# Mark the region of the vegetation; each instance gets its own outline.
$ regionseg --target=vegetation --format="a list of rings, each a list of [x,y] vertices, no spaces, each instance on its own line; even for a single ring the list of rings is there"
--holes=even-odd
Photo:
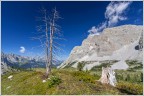
[[[77,67],[79,71],[83,71],[82,70],[84,66],[85,65],[81,62],[79,62]]]
[[[68,64],[63,68],[69,68],[74,64],[77,62],[73,62]]]
[[[127,81],[133,83],[141,83],[142,85],[142,83],[143,77],[142,79],[143,75],[142,72],[138,71],[135,71],[131,72],[133,71],[120,70],[116,70],[116,75],[117,81]]]
[[[122,92],[125,92],[129,94],[136,95],[138,94],[141,95],[143,94],[143,88],[142,84],[137,84],[126,82],[120,82],[117,84],[117,88]]]
[[[56,76],[52,76],[48,82],[48,88],[50,88],[56,85],[59,85],[61,83],[61,79],[60,78]]]
[[[96,74],[91,71],[86,72],[82,71],[78,71],[75,69],[70,68],[68,69],[53,69],[51,74],[47,80],[46,78],[46,82],[43,82],[44,78],[43,77],[44,72],[45,74],[45,69],[41,68],[37,68],[32,71],[25,71],[10,73],[8,73],[4,75],[2,75],[2,83],[1,81],[2,87],[2,95],[46,95],[58,95],[56,94],[63,95],[107,95],[117,95],[136,94],[142,94],[142,83],[143,82],[139,83],[134,82],[134,83],[120,79],[118,79],[118,83],[116,87],[112,87],[112,86],[106,84],[102,84],[98,81],[100,77],[100,75]],[[7,79],[10,75],[14,75],[13,76],[12,80]],[[131,74],[130,77],[131,79]]]
[[[126,62],[129,66],[128,72],[129,71],[139,71],[140,69],[140,72],[143,68],[143,64],[142,63],[135,60],[127,60]]]
[[[102,71],[102,67],[108,67],[106,66],[110,67],[108,66],[112,65],[112,63],[103,63],[99,65],[92,68],[91,70],[94,71]]]

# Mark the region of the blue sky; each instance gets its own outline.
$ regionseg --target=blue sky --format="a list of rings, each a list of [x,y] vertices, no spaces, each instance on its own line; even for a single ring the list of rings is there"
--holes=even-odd
[[[74,46],[78,46],[81,45],[82,41],[87,38],[89,34],[88,30],[94,31],[96,33],[101,31],[100,28],[105,29],[103,28],[117,26],[128,24],[137,25],[142,25],[143,20],[142,16],[143,12],[142,7],[143,6],[142,2],[138,1],[139,2],[125,2],[120,4],[120,2],[113,2],[104,1],[106,2],[99,1],[87,2],[82,1],[78,2],[79,1],[73,2],[75,1],[69,2],[60,1],[54,2],[50,1],[44,2],[38,2],[22,1],[20,2],[16,1],[14,2],[2,1],[2,8],[1,6],[2,12],[2,51],[6,53],[13,53],[22,55],[27,56],[32,56],[36,55],[41,54],[42,50],[43,49],[39,47],[35,47],[40,45],[40,42],[37,40],[31,40],[30,38],[35,36],[36,30],[36,26],[38,25],[38,21],[36,21],[36,17],[40,15],[39,10],[43,5],[46,9],[50,10],[55,7],[56,7],[60,14],[60,15],[63,19],[59,20],[58,24],[61,25],[61,28],[63,36],[66,40],[59,41],[60,44],[62,44],[61,49],[64,49],[63,50],[59,56],[63,59],[67,58]],[[108,14],[113,11],[111,10],[113,9],[115,5],[120,7],[119,8],[122,12],[115,10],[112,14]],[[108,6],[112,9],[108,10]],[[125,10],[123,6],[123,5],[125,4]],[[105,26],[101,26],[105,24],[107,24]]]

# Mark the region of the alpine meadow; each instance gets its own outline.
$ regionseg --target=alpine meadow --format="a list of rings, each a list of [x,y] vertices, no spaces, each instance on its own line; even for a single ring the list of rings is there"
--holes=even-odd
[[[143,95],[143,1],[1,1],[1,95]]]

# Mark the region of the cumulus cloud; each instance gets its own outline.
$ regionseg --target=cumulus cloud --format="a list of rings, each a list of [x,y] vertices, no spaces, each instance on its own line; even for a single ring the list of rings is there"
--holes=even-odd
[[[126,20],[127,18],[124,14],[124,13],[129,6],[132,2],[112,2],[107,6],[105,14],[105,18],[107,19],[108,23],[108,27],[114,26],[115,25],[120,21]]]
[[[107,24],[106,20],[105,22],[101,23],[98,27],[94,26],[89,30],[87,31],[91,34],[100,35],[99,31],[100,33],[105,27],[106,29]]]
[[[127,2],[129,1],[125,2],[126,1],[122,2],[111,2],[106,8],[105,14],[105,18],[106,20],[100,24],[96,27],[97,26],[93,26],[90,30],[87,31],[91,34],[94,34],[99,35],[101,31],[102,33],[103,29],[105,29],[105,28],[114,26],[120,21],[126,20],[129,19],[125,16],[125,12],[128,7],[129,7],[132,2]]]
[[[89,30],[87,31],[91,34],[93,34],[97,33],[97,28],[94,26]]]
[[[19,53],[25,53],[26,50],[25,47],[21,46],[19,51],[21,52]]]

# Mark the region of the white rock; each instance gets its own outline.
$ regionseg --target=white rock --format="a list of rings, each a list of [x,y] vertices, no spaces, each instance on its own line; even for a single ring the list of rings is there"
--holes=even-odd
[[[12,80],[13,76],[14,75],[11,75],[7,78],[10,80]]]
[[[44,83],[47,81],[45,80],[41,81]]]
[[[9,86],[5,89],[7,89],[11,88],[11,86]]]
[[[91,46],[90,45],[89,50],[92,50],[93,48],[93,46]]]

